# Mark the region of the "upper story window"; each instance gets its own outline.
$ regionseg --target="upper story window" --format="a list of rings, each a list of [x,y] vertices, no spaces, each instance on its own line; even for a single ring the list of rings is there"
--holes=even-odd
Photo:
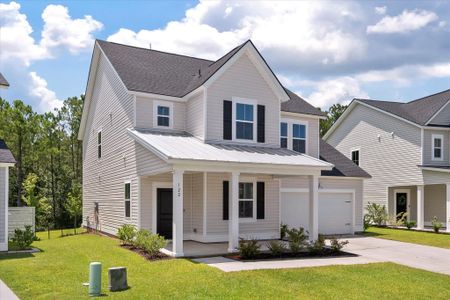
[[[253,182],[240,182],[239,185],[239,218],[249,219],[253,218],[255,205],[254,190]]]
[[[236,103],[236,139],[250,140],[254,140],[254,105],[241,103]]]
[[[293,124],[292,126],[293,130],[292,137],[292,149],[295,151],[302,153],[306,153],[306,126],[302,124]]]
[[[102,156],[102,130],[99,130],[97,134],[97,153],[99,160]]]
[[[359,166],[360,164],[360,150],[358,149],[354,150],[352,150],[351,153],[351,159],[353,162],[354,163]]]
[[[435,160],[443,160],[443,135],[433,134],[432,137],[432,159]]]
[[[163,101],[154,101],[154,127],[165,128],[172,128],[172,124],[173,120],[172,121],[173,111],[173,107],[172,103]]]
[[[285,122],[281,122],[280,127],[280,142],[281,148],[287,148],[288,146],[288,124]]]

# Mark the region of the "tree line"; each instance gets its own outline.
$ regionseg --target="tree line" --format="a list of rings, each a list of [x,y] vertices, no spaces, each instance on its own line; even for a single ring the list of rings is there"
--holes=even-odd
[[[78,226],[81,220],[82,182],[82,146],[77,137],[81,119],[84,96],[76,97],[71,97],[65,100],[62,107],[53,111],[40,114],[34,111],[32,107],[17,99],[11,103],[4,99],[0,98],[0,138],[4,139],[15,158],[17,163],[10,173],[10,187],[9,206],[22,206],[26,205],[36,207],[36,224],[37,230],[52,228],[64,228]]]

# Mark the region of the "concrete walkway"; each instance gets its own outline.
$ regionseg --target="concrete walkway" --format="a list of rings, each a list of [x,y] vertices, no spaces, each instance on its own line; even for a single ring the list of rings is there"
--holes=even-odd
[[[336,265],[342,265],[363,264],[379,262],[391,262],[411,267],[444,274],[450,275],[450,250],[434,247],[368,237],[348,237],[349,243],[344,249],[345,251],[359,255],[358,257],[344,257],[313,259],[290,259],[280,260],[254,261],[237,261],[221,257],[199,258],[193,261],[204,263],[226,272],[262,269],[271,269],[294,268],[312,267]]]
[[[19,300],[19,299],[5,283],[1,280],[0,281],[0,299],[3,300]]]

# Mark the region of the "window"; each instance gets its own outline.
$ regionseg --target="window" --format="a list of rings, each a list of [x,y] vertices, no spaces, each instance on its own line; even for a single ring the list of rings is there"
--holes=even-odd
[[[254,216],[254,196],[253,183],[251,182],[240,182],[239,185],[239,218],[253,218]]]
[[[284,122],[281,122],[280,127],[280,142],[281,148],[287,148],[288,142],[288,124]]]
[[[99,160],[102,156],[102,131],[100,131],[102,130],[98,131],[97,136],[98,154],[97,152],[98,156]]]
[[[236,103],[236,139],[253,140],[254,138],[253,128],[254,126],[254,106],[250,104]]]
[[[125,217],[129,218],[131,214],[131,183],[127,182],[129,183],[125,183],[124,195],[125,205]]]
[[[158,105],[157,108],[157,126],[165,127],[169,127],[170,125],[170,108],[171,107]]]
[[[351,153],[351,159],[355,164],[359,166],[360,162],[360,151],[358,150],[353,150]]]
[[[293,124],[292,143],[292,148],[293,150],[301,153],[305,153],[306,151],[306,126],[302,124]]]
[[[432,138],[432,159],[435,160],[443,160],[443,135],[434,135],[433,133]]]

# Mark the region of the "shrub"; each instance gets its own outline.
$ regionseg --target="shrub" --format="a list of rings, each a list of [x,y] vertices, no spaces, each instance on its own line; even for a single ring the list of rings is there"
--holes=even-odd
[[[331,249],[333,253],[337,253],[341,251],[343,247],[349,243],[349,241],[347,240],[343,241],[339,241],[336,237],[334,237],[330,240],[331,244]]]
[[[25,225],[25,230],[17,229],[15,229],[14,234],[12,238],[12,242],[16,245],[18,249],[23,250],[30,249],[31,243],[35,240],[35,236],[31,226],[27,225],[26,227]]]
[[[260,246],[258,243],[258,241],[253,239],[249,240],[240,239],[239,244],[239,248],[238,248],[241,258],[246,259],[252,259],[256,257],[260,252],[259,250]]]
[[[136,229],[134,225],[128,224],[123,224],[118,230],[118,237],[122,242],[123,245],[129,245],[133,244],[134,239],[136,236]]]
[[[281,223],[280,228],[280,238],[283,239],[285,238],[289,229],[288,230],[288,225],[286,224]]]
[[[308,246],[308,250],[313,254],[323,254],[325,246],[325,240],[324,236],[319,234],[318,239],[312,243]]]
[[[382,205],[374,203],[369,203],[366,208],[367,208],[368,213],[367,214],[370,221],[371,222],[379,226],[381,226],[386,225],[386,221],[390,218],[389,217],[387,213],[385,205]]]
[[[155,256],[159,253],[160,249],[165,247],[167,244],[167,240],[163,237],[157,234],[153,234],[149,232],[150,231],[144,229],[140,229],[137,233],[133,243],[136,247],[141,249],[146,252],[151,256]]]
[[[370,221],[371,223],[370,216],[367,214],[365,214],[363,220],[363,230],[365,233],[370,226]]]
[[[285,244],[281,241],[270,241],[267,245],[268,248],[273,256],[280,256],[285,252],[286,248]]]
[[[435,215],[432,220],[432,226],[435,233],[439,233],[439,232],[443,225],[441,222],[439,222],[437,217]]]
[[[289,238],[289,247],[292,253],[296,254],[299,253],[304,246],[305,242],[307,238],[307,233],[302,226],[298,229],[294,228],[290,229],[287,233]]]
[[[397,214],[396,218],[395,221],[396,219],[396,224],[394,225],[399,226],[405,225],[405,224],[407,221],[408,213],[404,212],[399,212],[401,213]]]
[[[405,222],[404,224],[407,229],[410,229],[416,225],[416,222],[414,221],[405,221]]]

